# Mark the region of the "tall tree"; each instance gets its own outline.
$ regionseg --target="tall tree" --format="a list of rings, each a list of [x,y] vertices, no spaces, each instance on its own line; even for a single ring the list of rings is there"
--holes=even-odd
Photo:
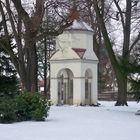
[[[117,100],[116,105],[127,105],[127,79],[132,67],[130,63],[131,63],[130,60],[131,50],[133,49],[140,38],[140,33],[137,34],[133,40],[133,42],[130,41],[132,41],[131,37],[132,29],[131,30],[132,24],[132,11],[135,5],[133,5],[133,1],[127,1],[127,0],[122,4],[126,7],[123,7],[123,11],[121,5],[122,0],[113,0],[112,2],[114,3],[116,11],[114,11],[114,14],[116,14],[116,18],[115,16],[116,22],[119,21],[120,21],[122,27],[123,40],[121,45],[122,49],[121,49],[122,51],[119,57],[118,58],[118,54],[115,54],[115,50],[113,48],[114,43],[113,45],[111,38],[109,34],[109,32],[106,22],[105,24],[104,16],[103,11],[102,13],[104,7],[100,1],[96,0],[93,0],[94,9],[96,13],[97,21],[100,26],[100,27],[103,37],[107,51],[117,79],[118,87],[118,96]]]
[[[45,31],[42,33],[39,32],[40,26],[42,22],[45,7],[44,6],[44,0],[36,0],[35,3],[35,7],[29,8],[34,10],[32,10],[32,12],[26,8],[23,1],[21,0],[5,0],[4,2],[0,0],[0,12],[2,16],[2,24],[4,28],[4,38],[8,40],[8,42],[10,42],[11,38],[14,43],[15,41],[16,49],[11,49],[13,48],[8,45],[2,44],[1,46],[7,51],[10,56],[13,63],[20,77],[22,84],[23,90],[33,92],[37,91],[37,73],[38,69],[37,60],[37,55],[36,44],[38,40],[40,40],[48,34],[51,35],[57,35],[61,33],[62,33],[63,29],[71,24],[70,20],[68,18],[64,20],[61,21],[61,23],[58,28],[50,28]]]

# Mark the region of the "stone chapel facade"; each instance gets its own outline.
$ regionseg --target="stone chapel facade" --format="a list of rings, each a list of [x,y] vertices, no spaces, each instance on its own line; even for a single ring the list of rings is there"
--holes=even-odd
[[[98,60],[94,52],[93,51],[93,30],[84,22],[80,20],[74,20],[73,24],[62,33],[64,34],[59,35],[56,40],[56,51],[50,60],[50,68],[51,74],[50,72],[51,85],[50,89],[51,99],[52,103],[55,104],[86,105],[97,104],[97,68]]]

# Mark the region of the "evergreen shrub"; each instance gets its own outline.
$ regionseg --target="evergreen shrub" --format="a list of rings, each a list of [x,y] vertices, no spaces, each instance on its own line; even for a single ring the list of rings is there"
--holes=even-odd
[[[44,95],[37,93],[20,93],[12,98],[8,97],[9,98],[1,97],[0,98],[0,123],[9,123],[23,121],[27,121],[31,120],[38,121],[44,121],[48,114],[50,107],[50,103]]]
[[[16,121],[15,107],[15,103],[14,103],[13,99],[7,96],[8,97],[0,97],[0,123],[11,123]]]
[[[16,106],[16,113],[18,118],[16,118],[20,121],[23,120],[27,121],[25,120],[28,120],[43,121],[48,116],[48,112],[50,108],[50,104],[49,102],[44,95],[37,93],[23,93],[19,95],[18,94],[15,98]]]
[[[136,99],[137,102],[140,102],[140,78],[139,80],[135,80],[131,79],[130,81],[131,85],[131,89],[129,90],[131,90],[131,94],[133,94],[135,99]]]

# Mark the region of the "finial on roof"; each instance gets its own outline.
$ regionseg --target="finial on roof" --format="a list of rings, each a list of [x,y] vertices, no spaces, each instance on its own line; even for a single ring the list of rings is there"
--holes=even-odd
[[[80,17],[79,10],[78,12],[77,7],[75,3],[74,5],[70,11],[69,17],[68,15],[69,20],[74,21],[76,19],[77,21]]]

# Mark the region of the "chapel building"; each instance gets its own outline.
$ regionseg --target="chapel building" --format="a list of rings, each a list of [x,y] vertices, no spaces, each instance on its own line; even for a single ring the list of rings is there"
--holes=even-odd
[[[90,27],[84,22],[80,20],[74,20],[72,25],[66,29],[65,30],[62,34],[57,37],[56,42],[56,51],[50,60],[50,75],[51,83],[50,88],[51,100],[53,104],[59,104],[80,105],[97,105],[97,71],[98,59],[93,50],[93,31],[91,27]]]

